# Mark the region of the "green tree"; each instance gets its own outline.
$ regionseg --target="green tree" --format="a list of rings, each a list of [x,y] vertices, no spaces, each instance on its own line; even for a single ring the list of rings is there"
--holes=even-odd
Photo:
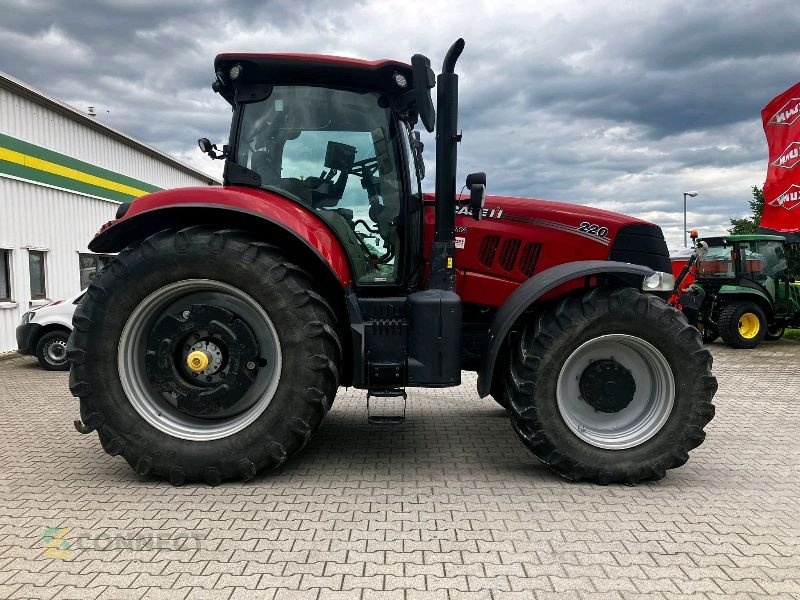
[[[731,227],[729,231],[731,235],[742,234],[755,234],[761,221],[765,199],[764,198],[763,189],[753,186],[752,191],[753,199],[749,201],[751,212],[751,216],[738,219],[730,218]]]

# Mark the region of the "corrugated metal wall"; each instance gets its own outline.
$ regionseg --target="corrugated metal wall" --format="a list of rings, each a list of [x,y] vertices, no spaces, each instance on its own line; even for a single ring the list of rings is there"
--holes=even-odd
[[[47,296],[51,299],[62,299],[80,292],[79,252],[88,252],[87,245],[102,224],[113,218],[117,205],[112,203],[10,179],[0,178],[0,247],[11,249],[11,273],[12,297],[17,306],[0,307],[0,352],[17,349],[14,333],[23,313],[30,308],[30,284],[28,258],[28,248],[47,250],[45,270]]]
[[[95,165],[138,179],[162,188],[171,188],[206,184],[200,178],[195,177],[119,141],[110,138],[65,116],[50,110],[26,98],[21,97],[8,90],[0,88],[0,132]]]
[[[0,304],[0,352],[16,349],[15,330],[22,316],[30,307],[30,284],[28,260],[28,249],[46,249],[46,282],[48,299],[67,298],[80,292],[79,252],[88,252],[87,245],[99,228],[113,217],[119,204],[12,179],[0,178],[0,248],[11,249],[11,275],[13,303]],[[101,167],[165,188],[207,184],[202,178],[193,176],[125,144],[4,89],[0,89],[0,132]]]

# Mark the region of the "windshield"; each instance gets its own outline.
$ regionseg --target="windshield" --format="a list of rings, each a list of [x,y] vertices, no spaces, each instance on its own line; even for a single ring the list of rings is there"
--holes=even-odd
[[[726,246],[710,246],[706,255],[697,262],[697,270],[698,276],[706,278],[732,278],[735,276],[734,249],[732,245]]]
[[[269,97],[262,101],[243,105],[235,161],[260,175],[263,187],[277,190],[312,208],[331,226],[348,251],[358,283],[389,283],[397,281],[401,244],[400,218],[403,195],[400,180],[409,176],[401,170],[396,150],[398,133],[390,109],[379,94],[305,86],[275,86]]]

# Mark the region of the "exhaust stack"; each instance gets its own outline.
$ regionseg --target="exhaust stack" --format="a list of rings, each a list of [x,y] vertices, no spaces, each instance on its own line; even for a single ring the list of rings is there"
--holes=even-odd
[[[454,239],[456,198],[457,144],[460,140],[458,132],[458,75],[454,73],[455,65],[465,46],[464,40],[459,38],[449,49],[443,62],[442,72],[437,78],[436,161],[436,178],[435,233],[431,251],[431,269],[429,289],[438,289],[448,291],[455,291],[455,254]]]

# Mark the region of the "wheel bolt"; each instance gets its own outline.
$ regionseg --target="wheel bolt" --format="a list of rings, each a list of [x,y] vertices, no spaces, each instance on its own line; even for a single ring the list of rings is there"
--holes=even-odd
[[[246,368],[250,370],[254,370],[256,366],[256,363],[253,361],[248,361],[246,364]]]
[[[184,319],[188,319],[189,318],[191,314],[189,310],[184,310],[186,311],[183,311],[182,315]]]

